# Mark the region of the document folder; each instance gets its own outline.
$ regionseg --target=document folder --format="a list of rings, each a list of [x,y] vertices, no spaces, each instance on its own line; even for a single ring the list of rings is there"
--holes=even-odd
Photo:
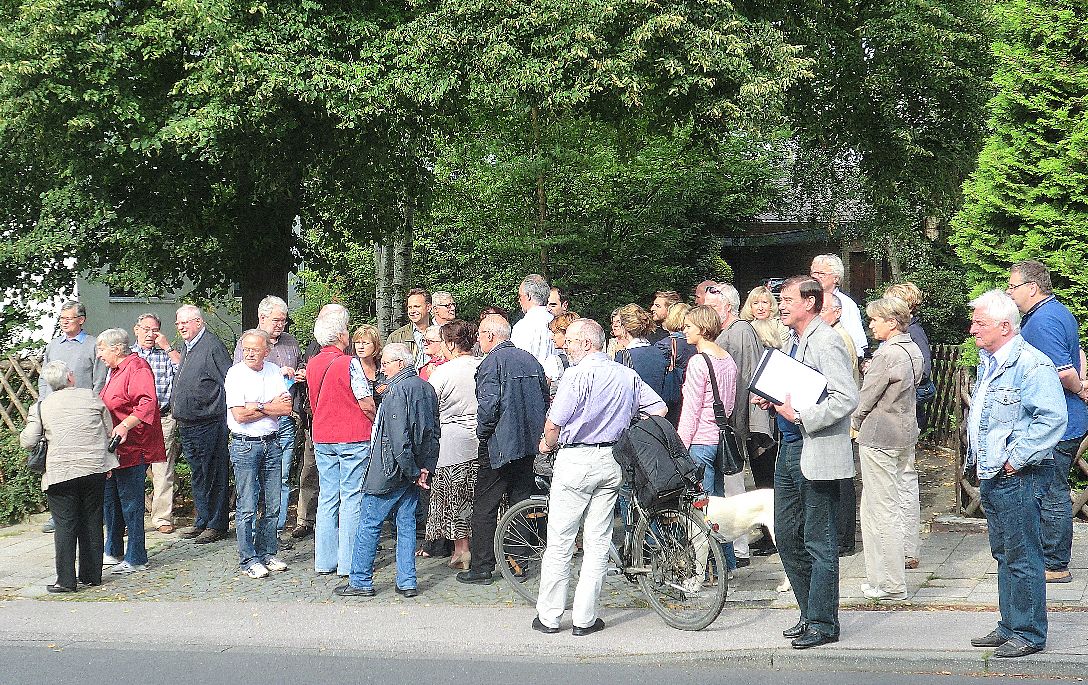
[[[827,387],[826,377],[816,370],[777,349],[770,349],[764,352],[750,383],[749,390],[775,404],[780,405],[784,403],[786,394],[790,395],[793,408],[802,411],[813,406],[826,395]]]

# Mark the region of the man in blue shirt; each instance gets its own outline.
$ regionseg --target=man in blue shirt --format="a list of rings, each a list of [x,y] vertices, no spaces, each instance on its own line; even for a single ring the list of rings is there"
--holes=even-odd
[[[1073,581],[1069,568],[1072,540],[1072,511],[1068,476],[1078,448],[1088,429],[1088,409],[1083,398],[1086,394],[1080,373],[1079,340],[1077,323],[1070,311],[1053,296],[1049,271],[1037,260],[1018,262],[1011,267],[1006,290],[1023,316],[1021,334],[1024,340],[1047,356],[1055,364],[1063,389],[1069,424],[1054,450],[1055,478],[1045,492],[1042,503],[1042,535],[1046,583],[1067,583]]]

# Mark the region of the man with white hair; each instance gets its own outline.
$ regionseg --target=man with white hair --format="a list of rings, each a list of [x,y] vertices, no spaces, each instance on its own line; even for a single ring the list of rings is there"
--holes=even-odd
[[[178,369],[174,376],[171,397],[171,412],[178,425],[183,453],[190,466],[196,517],[193,526],[182,530],[179,535],[184,538],[194,538],[197,544],[211,543],[224,537],[228,529],[228,433],[224,384],[226,374],[232,364],[230,355],[220,340],[206,329],[201,309],[192,305],[183,305],[176,312],[176,327],[184,342]]]
[[[457,306],[453,296],[449,291],[435,291],[431,297],[431,312],[433,319],[433,325],[440,326],[444,325],[455,319],[457,315],[456,310]]]
[[[549,325],[553,318],[552,314],[548,311],[547,304],[551,288],[541,275],[531,274],[524,278],[519,287],[519,304],[525,316],[514,325],[510,338],[514,346],[531,353],[542,366],[544,361],[555,354],[554,346]]]
[[[976,468],[983,511],[986,515],[992,556],[998,563],[998,600],[1000,616],[996,629],[983,637],[971,639],[972,646],[994,648],[994,657],[1020,657],[1044,650],[1047,637],[1046,589],[1041,530],[1041,497],[1052,481],[1054,465],[1052,451],[1068,426],[1062,386],[1054,365],[1047,356],[1030,345],[1019,334],[1021,316],[1013,299],[996,288],[970,302],[973,309],[970,332],[981,352],[968,420],[968,452],[964,468]]]
[[[833,254],[823,254],[815,257],[812,261],[810,269],[810,276],[819,282],[824,293],[837,295],[842,308],[841,315],[841,321],[854,342],[855,351],[858,357],[863,357],[868,345],[868,341],[858,305],[839,288],[845,275],[844,265],[840,256]]]
[[[107,368],[95,355],[96,337],[88,334],[84,329],[86,321],[86,308],[81,302],[70,300],[62,304],[58,322],[61,334],[47,344],[41,362],[42,366],[54,360],[64,361],[75,377],[76,383],[75,387],[91,389],[95,392],[100,392],[105,383]],[[52,391],[46,382],[39,377],[38,387],[40,400],[46,398]]]
[[[585,318],[574,321],[566,330],[565,347],[572,365],[561,379],[538,445],[540,453],[557,452],[549,502],[547,545],[541,564],[540,588],[533,628],[547,634],[558,632],[560,620],[565,610],[571,561],[579,528],[583,528],[583,558],[572,611],[573,634],[580,637],[604,629],[604,621],[597,616],[597,604],[605,573],[613,528],[615,507],[622,478],[621,469],[612,454],[612,446],[638,414],[665,416],[667,407],[658,395],[630,368],[609,359],[604,352],[605,332],[597,322]]]

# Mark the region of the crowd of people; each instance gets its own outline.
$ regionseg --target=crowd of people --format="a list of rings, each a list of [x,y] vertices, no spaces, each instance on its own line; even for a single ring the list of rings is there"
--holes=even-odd
[[[930,346],[918,314],[924,296],[912,282],[896,283],[864,307],[871,338],[866,335],[859,306],[841,289],[844,267],[837,255],[818,255],[808,274],[789,278],[777,292],[761,284],[743,299],[730,283],[709,280],[696,285],[690,305],[676,290],[657,291],[647,309],[633,302],[611,312],[609,337],[600,323],[571,312],[570,296],[533,274],[518,285],[521,316],[515,324],[501,307],[486,307],[475,321],[460,319],[452,293],[410,289],[406,303],[408,323],[386,337],[368,323],[350,329],[347,309],[331,302],[319,311],[307,350],[286,330],[289,306],[273,295],[259,303],[257,327],[242,333],[232,355],[206,327],[201,309],[187,304],[177,310],[178,345],[172,346],[155,314],[138,316],[132,332],[110,328],[95,338],[83,330],[87,313],[78,301],[62,305],[59,336],[45,348],[39,398],[21,438],[29,447],[43,434],[51,441],[43,483],[55,527],[57,579],[50,593],[101,583],[103,566],[121,575],[148,569],[144,535],[145,479],[151,467],[151,526],[205,545],[227,536],[231,502],[228,472],[233,469],[235,534],[241,571],[254,580],[288,569],[279,555],[281,539],[315,536],[313,573],[343,577],[336,596],[374,596],[374,563],[383,524],[395,528],[396,593],[417,595],[416,559],[441,555],[463,584],[490,584],[497,569],[493,541],[499,509],[531,495],[537,470],[552,469],[551,502],[535,629],[547,634],[559,631],[577,533],[582,530],[582,567],[572,612],[573,632],[583,636],[604,628],[597,607],[622,477],[611,448],[636,415],[667,416],[703,474],[703,490],[719,497],[745,492],[746,475],[723,473],[718,456],[719,418],[724,411],[743,448],[755,488],[774,488],[775,536],[729,541],[726,573],[749,564],[752,555],[778,553],[801,612],[797,624],[782,632],[798,650],[833,642],[839,638],[839,557],[856,552],[856,466],[861,472],[860,518],[868,597],[878,602],[906,598],[906,570],[918,567],[920,514],[915,448],[934,389]],[[1068,478],[1070,464],[1088,428],[1083,360],[1075,319],[1052,293],[1048,271],[1037,261],[1013,265],[1007,287],[974,299],[971,328],[982,357],[968,422],[969,464],[976,469],[999,575],[1001,619],[993,633],[971,642],[1007,657],[1038,652],[1046,641],[1045,583],[1070,581],[1071,511]],[[799,411],[787,397],[776,405],[748,391],[766,351],[776,349],[820,371],[828,386],[820,401]],[[195,511],[193,526],[174,531],[174,464],[180,451],[190,465]],[[287,529],[289,499],[298,480],[295,526]]]

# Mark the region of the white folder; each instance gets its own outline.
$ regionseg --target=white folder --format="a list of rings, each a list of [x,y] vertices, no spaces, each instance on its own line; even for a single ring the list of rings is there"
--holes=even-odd
[[[777,349],[768,349],[762,356],[750,383],[749,390],[775,404],[780,405],[784,403],[786,394],[790,395],[792,407],[802,411],[813,406],[825,396],[827,391],[827,380],[820,372]]]

